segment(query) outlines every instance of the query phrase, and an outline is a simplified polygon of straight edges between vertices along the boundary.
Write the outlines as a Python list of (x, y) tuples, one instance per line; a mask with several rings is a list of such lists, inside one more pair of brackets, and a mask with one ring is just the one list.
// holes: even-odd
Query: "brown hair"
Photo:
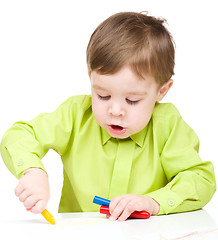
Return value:
[(147, 74), (153, 76), (158, 83), (162, 85), (169, 80), (174, 73), (174, 53), (175, 55), (173, 40), (169, 32), (164, 26), (165, 20), (152, 17), (143, 13), (127, 12), (122, 12), (111, 16), (99, 25), (91, 36), (87, 49), (87, 62), (89, 74), (93, 71), (103, 75), (109, 74), (113, 74), (119, 71), (123, 66), (128, 64), (136, 75), (142, 78)]

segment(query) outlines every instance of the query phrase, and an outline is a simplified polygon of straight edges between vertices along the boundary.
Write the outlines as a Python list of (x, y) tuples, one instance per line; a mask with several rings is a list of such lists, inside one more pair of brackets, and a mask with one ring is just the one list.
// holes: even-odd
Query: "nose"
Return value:
[(117, 102), (112, 102), (109, 107), (109, 113), (114, 116), (123, 116), (125, 112), (123, 107), (121, 103)]

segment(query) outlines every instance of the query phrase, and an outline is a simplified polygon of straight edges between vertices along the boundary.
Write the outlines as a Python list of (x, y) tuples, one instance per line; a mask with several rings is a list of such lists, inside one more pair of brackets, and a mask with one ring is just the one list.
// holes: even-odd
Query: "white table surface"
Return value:
[(130, 219), (124, 222), (110, 221), (103, 214), (97, 213), (72, 213), (58, 214), (54, 215), (56, 222), (55, 226), (47, 223), (41, 215), (35, 215), (30, 213), (26, 213), (22, 216), (8, 216), (0, 220), (0, 239), (6, 239), (5, 236), (9, 239), (48, 239), (56, 239), (60, 238), (69, 239), (133, 239), (163, 240), (173, 239), (218, 239), (218, 230), (213, 232), (213, 236), (208, 235), (210, 238), (203, 237), (195, 235), (195, 238), (178, 238), (194, 232), (205, 232), (205, 231), (218, 229), (217, 221), (212, 215), (205, 210), (200, 210), (191, 212), (159, 216), (153, 216), (148, 219), (143, 220), (139, 219)]

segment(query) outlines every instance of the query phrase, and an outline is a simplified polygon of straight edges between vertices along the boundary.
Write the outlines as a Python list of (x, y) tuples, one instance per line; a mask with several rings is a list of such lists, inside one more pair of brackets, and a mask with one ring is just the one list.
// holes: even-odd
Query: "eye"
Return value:
[(137, 100), (133, 101), (126, 98), (126, 102), (131, 105), (133, 105), (137, 104), (140, 100)]
[(104, 96), (98, 95), (98, 98), (101, 100), (105, 100), (105, 101), (110, 99), (110, 96)]

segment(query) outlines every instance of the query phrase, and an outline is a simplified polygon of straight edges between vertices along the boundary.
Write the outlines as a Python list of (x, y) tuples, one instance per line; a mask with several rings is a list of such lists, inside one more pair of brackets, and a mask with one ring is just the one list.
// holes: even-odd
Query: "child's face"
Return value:
[(154, 79), (150, 76), (143, 80), (137, 77), (127, 65), (114, 75), (101, 75), (93, 71), (90, 77), (91, 81), (92, 99), (92, 108), (94, 116), (99, 125), (107, 131), (112, 137), (119, 138), (126, 138), (142, 130), (148, 123), (150, 119), (156, 102), (161, 100), (166, 93), (161, 89)]

